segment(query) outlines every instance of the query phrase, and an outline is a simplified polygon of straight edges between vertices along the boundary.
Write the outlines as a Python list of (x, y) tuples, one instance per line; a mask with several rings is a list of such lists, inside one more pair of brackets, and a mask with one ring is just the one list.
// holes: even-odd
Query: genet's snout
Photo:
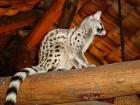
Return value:
[(101, 34), (104, 35), (106, 34), (106, 31), (104, 29)]

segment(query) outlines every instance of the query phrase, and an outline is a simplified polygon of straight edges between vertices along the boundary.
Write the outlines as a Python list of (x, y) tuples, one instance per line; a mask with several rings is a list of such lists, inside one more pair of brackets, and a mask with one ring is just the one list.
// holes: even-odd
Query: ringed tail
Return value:
[(18, 72), (11, 78), (8, 89), (6, 95), (5, 101), (4, 105), (16, 105), (16, 101), (17, 95), (21, 82), (25, 79), (30, 75), (36, 74), (37, 72), (37, 70), (32, 67), (30, 68), (25, 68)]

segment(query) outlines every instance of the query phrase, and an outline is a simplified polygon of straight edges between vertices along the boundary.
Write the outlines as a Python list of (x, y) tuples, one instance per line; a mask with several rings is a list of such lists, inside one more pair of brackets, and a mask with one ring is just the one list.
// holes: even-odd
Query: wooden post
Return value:
[(73, 20), (73, 18), (77, 9), (78, 0), (65, 0), (65, 2), (62, 10), (62, 14), (57, 25), (59, 26), (57, 27), (64, 28), (69, 28), (70, 25), (72, 20)]
[[(136, 60), (138, 61), (132, 61), (128, 62), (111, 64), (89, 68), (85, 68), (81, 70), (71, 70), (67, 71), (51, 72), (44, 74), (36, 75), (32, 76), (25, 80), (21, 86), (18, 96), (17, 101), (17, 105), (25, 105), (46, 104), (55, 104), (68, 102), (85, 101), (91, 100), (95, 100), (120, 96), (138, 94), (140, 93), (140, 60)], [(3, 81), (1, 81), (0, 90), (0, 105), (1, 105), (5, 97), (6, 92), (8, 83), (9, 82), (9, 78), (3, 78), (2, 77)]]

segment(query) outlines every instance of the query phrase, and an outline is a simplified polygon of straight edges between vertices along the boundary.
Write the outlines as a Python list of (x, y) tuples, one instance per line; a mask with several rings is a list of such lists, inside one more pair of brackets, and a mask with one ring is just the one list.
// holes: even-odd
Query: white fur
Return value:
[(17, 91), (18, 90), (20, 85), (20, 81), (18, 80), (14, 81), (11, 81), (9, 85), (9, 88), (14, 87), (16, 87)]
[(9, 96), (6, 97), (6, 101), (11, 100), (16, 103), (16, 94), (15, 93), (11, 93), (7, 95)]
[(82, 53), (84, 53), (89, 47), (93, 40), (94, 36), (89, 37), (89, 40), (88, 41), (84, 46), (82, 50)]
[(102, 11), (98, 11), (93, 15), (94, 19), (100, 20), (100, 16), (101, 18)]
[(90, 19), (93, 19), (93, 16), (89, 16)]

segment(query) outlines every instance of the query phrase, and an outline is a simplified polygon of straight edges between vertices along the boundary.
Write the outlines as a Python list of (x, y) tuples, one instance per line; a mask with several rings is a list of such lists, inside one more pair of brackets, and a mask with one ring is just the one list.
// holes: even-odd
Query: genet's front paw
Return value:
[(90, 64), (89, 67), (96, 67), (96, 65), (94, 64)]
[(80, 63), (77, 67), (77, 69), (83, 68), (82, 67), (82, 65)]

